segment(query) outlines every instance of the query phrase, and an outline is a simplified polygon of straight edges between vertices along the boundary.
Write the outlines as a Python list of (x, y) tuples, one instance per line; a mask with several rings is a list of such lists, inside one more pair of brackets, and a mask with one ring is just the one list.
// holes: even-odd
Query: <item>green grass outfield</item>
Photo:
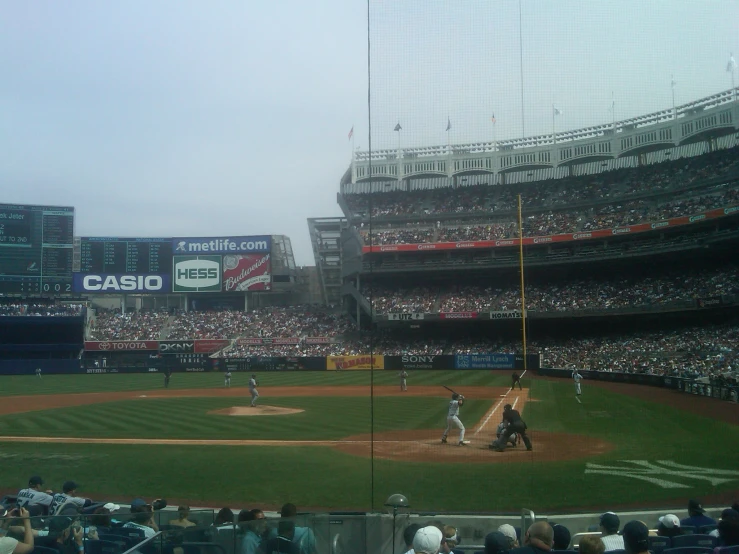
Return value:
[[(504, 464), (374, 461), (321, 446), (210, 446), (1, 443), (0, 451), (3, 467), (2, 487), (10, 491), (22, 487), (30, 475), (41, 473), (50, 487), (58, 488), (68, 478), (81, 483), (80, 494), (128, 501), (135, 496), (164, 497), (208, 505), (228, 504), (233, 507), (278, 506), (289, 500), (301, 507), (370, 510), (373, 496), (377, 509), (388, 495), (400, 491), (408, 496), (414, 509), (457, 511), (515, 511), (522, 507), (545, 510), (648, 504), (682, 505), (687, 497), (702, 497), (739, 490), (739, 427), (585, 384), (581, 404), (576, 402), (570, 381), (523, 380), (531, 390), (524, 414), (536, 446), (537, 431), (581, 434), (586, 448), (590, 437), (613, 442), (615, 450), (586, 459), (558, 462), (538, 462), (535, 457)], [(370, 409), (374, 410), (375, 431), (406, 429), (440, 429), (444, 424), (447, 393), (441, 388), (435, 397), (299, 397), (261, 398), (264, 404), (305, 409), (298, 415), (244, 418), (207, 415), (208, 411), (239, 404), (234, 398), (136, 398), (108, 403), (0, 416), (0, 435), (102, 437), (313, 440), (338, 438), (370, 431)], [(0, 377), (0, 397), (14, 395), (156, 390), (162, 388), (162, 375), (109, 375)], [(370, 372), (259, 373), (260, 386), (300, 385), (329, 386), (369, 384)], [(509, 373), (493, 375), (485, 371), (413, 371), (408, 385), (447, 385), (463, 390), (465, 386), (508, 386)], [(220, 388), (221, 374), (174, 374), (170, 389)], [(481, 418), (494, 401), (470, 398), (461, 415), (468, 428)], [(624, 460), (638, 461), (640, 473), (606, 469), (612, 474), (586, 474), (586, 463), (626, 467)], [(374, 380), (377, 385), (398, 385), (396, 372), (375, 371)], [(236, 373), (233, 386), (245, 386), (247, 375)], [(661, 464), (660, 460), (704, 469), (692, 470)], [(480, 456), (497, 455), (480, 450)]]

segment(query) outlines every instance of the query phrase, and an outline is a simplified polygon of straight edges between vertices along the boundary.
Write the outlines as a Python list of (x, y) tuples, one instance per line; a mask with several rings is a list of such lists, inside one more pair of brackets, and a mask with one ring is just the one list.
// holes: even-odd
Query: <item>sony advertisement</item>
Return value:
[(73, 273), (73, 292), (86, 293), (117, 294), (130, 293), (170, 293), (170, 276), (166, 274), (106, 274), (84, 273)]

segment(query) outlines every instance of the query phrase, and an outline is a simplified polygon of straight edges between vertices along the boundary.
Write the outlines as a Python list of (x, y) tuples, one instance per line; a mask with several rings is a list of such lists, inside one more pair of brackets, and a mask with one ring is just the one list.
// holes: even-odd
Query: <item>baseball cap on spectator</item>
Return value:
[(427, 526), (418, 530), (415, 535), (413, 541), (413, 549), (416, 554), (438, 554), (443, 536), (441, 531), (437, 527), (431, 526)]
[(509, 537), (499, 531), (495, 531), (486, 535), (484, 544), (485, 554), (501, 554), (506, 552), (510, 549), (509, 544)]
[(57, 516), (50, 519), (48, 526), (49, 536), (56, 537), (62, 533), (71, 526), (72, 519), (68, 517)]
[(727, 508), (722, 511), (720, 519), (726, 521), (739, 521), (739, 511), (731, 508)]
[(64, 493), (66, 493), (77, 489), (80, 486), (74, 481), (69, 480), (71, 481), (66, 481), (63, 485), (62, 489)]
[(141, 511), (148, 506), (150, 504), (143, 499), (141, 498), (136, 498), (131, 502), (130, 506), (130, 510), (133, 512), (137, 511)]
[(111, 513), (119, 510), (120, 509), (120, 505), (112, 503), (107, 503), (102, 507), (110, 511)]
[(666, 528), (671, 528), (680, 527), (680, 521), (675, 514), (668, 514), (659, 518), (659, 523)]
[(635, 520), (627, 523), (623, 528), (622, 533), (625, 549), (627, 553), (637, 553), (647, 551), (649, 547), (648, 539), (649, 531), (646, 525), (640, 521)]
[(29, 480), (28, 484), (30, 488), (39, 485), (43, 485), (44, 483), (43, 479), (39, 476), (32, 476)]
[(568, 528), (563, 525), (559, 524), (553, 524), (553, 550), (567, 550), (571, 541), (571, 533)]
[(514, 544), (517, 540), (517, 536), (515, 528), (509, 524), (504, 524), (499, 527), (497, 531), (502, 533), (509, 541), (508, 549), (512, 548)]
[(613, 533), (617, 532), (620, 526), (620, 519), (615, 513), (611, 512), (606, 512), (600, 516), (600, 525), (608, 531)]
[(690, 499), (688, 505), (688, 512), (703, 514), (705, 511), (701, 504), (699, 500), (695, 499)]

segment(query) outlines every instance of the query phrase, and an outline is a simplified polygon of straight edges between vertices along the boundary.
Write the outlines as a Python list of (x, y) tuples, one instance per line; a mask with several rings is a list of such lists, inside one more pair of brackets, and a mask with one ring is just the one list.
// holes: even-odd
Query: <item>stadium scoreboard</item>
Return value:
[(0, 293), (21, 294), (72, 293), (74, 214), (74, 207), (64, 207), (0, 204)]
[(81, 237), (80, 242), (80, 272), (87, 274), (167, 274), (171, 272), (172, 262), (172, 239), (155, 238), (85, 237)]

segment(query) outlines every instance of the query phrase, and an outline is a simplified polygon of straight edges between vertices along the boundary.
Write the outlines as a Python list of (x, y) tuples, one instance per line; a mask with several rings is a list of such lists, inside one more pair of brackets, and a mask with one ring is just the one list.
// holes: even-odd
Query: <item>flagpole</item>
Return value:
[(612, 113), (612, 124), (614, 135), (616, 130), (616, 126), (615, 121), (616, 121), (615, 114), (615, 96), (613, 90), (612, 93), (612, 107), (611, 105)]
[(674, 73), (671, 77), (672, 100), (673, 114), (673, 119), (677, 118), (675, 99), (675, 86), (676, 84), (674, 80)]
[(554, 105), (552, 105), (552, 127), (553, 143), (557, 144), (556, 143), (555, 124), (555, 118), (556, 110)]

